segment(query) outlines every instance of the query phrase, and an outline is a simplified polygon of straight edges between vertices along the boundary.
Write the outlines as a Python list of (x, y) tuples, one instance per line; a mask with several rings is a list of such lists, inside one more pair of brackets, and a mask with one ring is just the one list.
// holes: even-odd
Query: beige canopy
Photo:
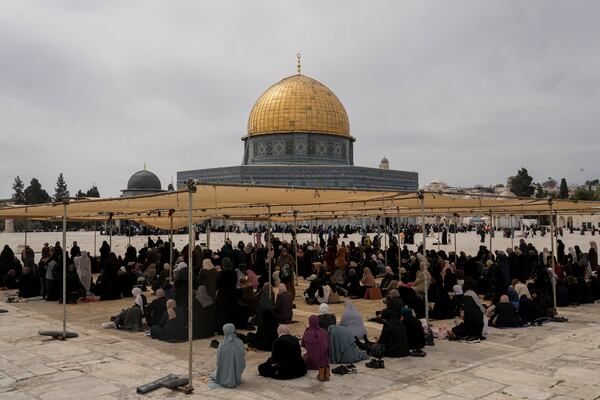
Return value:
[[(386, 216), (390, 217), (407, 216), (417, 216), (422, 214), (420, 196), (423, 196), (424, 215), (448, 215), (457, 214), (461, 216), (499, 214), (549, 214), (550, 205), (547, 199), (503, 197), (488, 195), (460, 195), (452, 193), (433, 193), (366, 191), (342, 189), (304, 188), (203, 184), (197, 184), (192, 195), (192, 218), (195, 223), (211, 218), (228, 218), (234, 220), (266, 220), (283, 221)], [(167, 229), (172, 225), (176, 229), (187, 226), (189, 193), (186, 189), (172, 192), (132, 197), (72, 200), (66, 205), (68, 220), (97, 220), (118, 219), (132, 220), (142, 224)], [(59, 203), (30, 206), (17, 206), (0, 208), (0, 218), (54, 219), (63, 218), (63, 205)], [(561, 200), (554, 199), (552, 206), (553, 211), (568, 214), (587, 214), (600, 212), (600, 202)]]

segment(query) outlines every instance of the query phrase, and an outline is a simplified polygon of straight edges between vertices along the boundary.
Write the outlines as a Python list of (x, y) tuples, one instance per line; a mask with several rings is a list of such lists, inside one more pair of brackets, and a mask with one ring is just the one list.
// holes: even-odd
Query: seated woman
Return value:
[(163, 315), (166, 310), (166, 306), (167, 298), (165, 297), (165, 293), (163, 289), (157, 289), (155, 293), (156, 298), (150, 303), (145, 307), (144, 313), (146, 317), (146, 321), (149, 326), (158, 324), (161, 320)]
[(360, 279), (361, 289), (361, 297), (364, 297), (366, 293), (369, 288), (375, 288), (376, 284), (375, 279), (370, 269), (371, 268), (365, 267), (363, 270), (363, 275), (361, 281)]
[(466, 339), (468, 340), (477, 341), (485, 338), (482, 336), (484, 324), (483, 321), (485, 310), (478, 296), (473, 289), (477, 284), (471, 279), (467, 279), (464, 284), (463, 313), (463, 322), (459, 325), (451, 329), (449, 333), (449, 339), (454, 340)]
[(19, 281), (19, 297), (24, 298), (28, 298), (35, 297), (40, 295), (40, 281), (39, 277), (32, 272), (31, 268), (24, 266), (22, 274)]
[(193, 339), (199, 339), (212, 337), (215, 333), (215, 307), (214, 300), (208, 292), (206, 286), (200, 285), (197, 290), (193, 303)]
[(142, 311), (142, 315), (144, 316), (145, 309), (148, 303), (147, 304), (147, 299), (145, 295), (143, 294), (142, 289), (138, 287), (134, 287), (131, 291), (131, 293), (134, 299), (134, 307), (139, 307)]
[(319, 307), (319, 326), (326, 331), (328, 330), (329, 326), (337, 324), (336, 317), (335, 315), (329, 312), (329, 305), (323, 302)]
[(132, 307), (122, 310), (121, 313), (116, 316), (111, 318), (112, 322), (101, 325), (106, 328), (114, 328), (122, 330), (134, 331), (138, 331), (138, 332), (143, 330), (142, 313), (141, 309), (136, 306), (132, 306)]
[(261, 319), (264, 312), (266, 310), (273, 312), (274, 307), (273, 302), (274, 297), (274, 293), (269, 283), (264, 283), (262, 287), (257, 294), (258, 301), (256, 309), (256, 316), (255, 321), (258, 326), (261, 322)]
[(281, 324), (291, 323), (293, 316), (293, 300), (291, 296), (288, 292), (285, 284), (279, 284), (279, 292), (276, 298), (274, 309), (274, 315), (276, 320)]
[(155, 325), (150, 328), (150, 335), (153, 339), (157, 339), (165, 341), (183, 341), (187, 339), (187, 334), (185, 326), (184, 314), (182, 310), (177, 307), (175, 300), (169, 299), (166, 304), (167, 308), (159, 324)]
[(264, 351), (271, 351), (273, 347), (273, 344), (278, 337), (278, 333), (277, 332), (279, 324), (274, 317), (272, 311), (265, 309), (262, 313), (260, 321), (258, 325), (256, 333), (250, 331), (247, 336), (248, 341), (248, 345), (256, 349)]
[(333, 325), (328, 328), (328, 332), (330, 337), (330, 362), (336, 364), (346, 364), (355, 363), (368, 358), (366, 352), (359, 349), (356, 344), (356, 339), (348, 327)]
[(400, 316), (387, 309), (382, 312), (382, 317), (385, 321), (382, 331), (377, 343), (384, 346), (384, 355), (387, 357), (404, 357), (410, 355), (409, 350), (405, 326), (400, 319)]
[(258, 366), (259, 375), (266, 377), (270, 377), (276, 379), (293, 379), (306, 375), (307, 370), (306, 365), (302, 357), (300, 344), (297, 338), (291, 335), (286, 325), (281, 325), (278, 329), (278, 337), (273, 344), (271, 356), (263, 363)]
[(361, 315), (355, 307), (350, 300), (345, 300), (345, 309), (343, 314), (341, 318), (340, 325), (346, 327), (350, 330), (357, 340), (364, 339), (365, 343), (370, 343), (367, 336), (367, 332)]
[(244, 345), (240, 339), (235, 335), (235, 326), (232, 324), (225, 324), (222, 329), (224, 334), (224, 339), (219, 345), (217, 351), (217, 366), (216, 370), (211, 376), (208, 385), (211, 389), (221, 387), (234, 388), (241, 383), (242, 374), (245, 368), (245, 356)]
[(409, 350), (411, 351), (411, 355), (423, 356), (426, 353), (421, 350), (425, 347), (425, 333), (421, 321), (414, 316), (413, 310), (405, 306), (401, 311), (401, 319), (405, 327)]
[(519, 327), (523, 325), (523, 323), (520, 318), (512, 304), (511, 304), (507, 295), (502, 295), (498, 304), (496, 304), (492, 315), (490, 319), (490, 325), (500, 328), (507, 327)]
[(548, 318), (547, 313), (532, 299), (528, 298), (526, 294), (523, 294), (520, 299), (518, 314), (522, 321), (528, 322), (532, 322), (543, 319)]
[(318, 379), (322, 381), (328, 380), (330, 348), (330, 339), (328, 333), (319, 326), (319, 318), (316, 314), (309, 317), (309, 326), (305, 331), (302, 338), (301, 346), (308, 350), (304, 356), (304, 360), (308, 369), (313, 370), (319, 370), (319, 374)]
[(388, 290), (394, 289), (396, 287), (389, 288), (391, 282), (394, 281), (399, 281), (399, 276), (393, 272), (392, 268), (390, 266), (386, 266), (388, 267), (385, 267), (385, 273), (380, 284), (380, 289), (381, 287), (383, 295), (387, 294)]
[(437, 289), (437, 297), (433, 309), (430, 314), (430, 318), (438, 320), (451, 319), (455, 317), (454, 308), (449, 295), (444, 286), (439, 286)]

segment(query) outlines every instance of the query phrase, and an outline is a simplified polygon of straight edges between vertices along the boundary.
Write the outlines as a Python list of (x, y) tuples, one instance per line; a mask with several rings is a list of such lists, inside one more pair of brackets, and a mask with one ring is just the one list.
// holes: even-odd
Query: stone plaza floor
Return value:
[[(216, 350), (209, 347), (210, 339), (194, 341), (194, 394), (189, 396), (161, 389), (144, 396), (135, 394), (135, 387), (170, 373), (187, 375), (187, 343), (172, 344), (149, 339), (144, 334), (102, 329), (99, 325), (132, 303), (132, 299), (68, 305), (68, 329), (78, 333), (80, 337), (62, 342), (39, 336), (38, 330), (61, 329), (62, 304), (41, 302), (5, 303), (5, 299), (15, 291), (0, 291), (0, 307), (9, 311), (0, 315), (0, 400), (49, 399), (87, 399), (102, 400), (146, 398), (155, 399), (193, 398), (206, 399), (379, 399), (486, 399), (490, 400), (541, 399), (600, 399), (600, 304), (560, 309), (560, 314), (570, 319), (568, 323), (549, 323), (542, 326), (513, 329), (491, 329), (487, 340), (474, 344), (436, 340), (434, 347), (426, 347), (426, 358), (385, 359), (385, 369), (372, 370), (359, 363), (357, 375), (332, 376), (329, 382), (317, 382), (315, 371), (310, 371), (305, 378), (287, 381), (276, 381), (258, 376), (257, 366), (269, 356), (264, 352), (247, 352), (243, 384), (235, 389), (208, 390), (205, 379), (215, 368)], [(290, 325), (293, 334), (301, 335), (311, 314), (318, 313), (318, 306), (305, 305), (300, 296), (307, 284), (301, 280), (298, 288), (294, 318), (298, 323)], [(384, 306), (380, 301), (354, 300), (366, 320)], [(471, 253), (479, 246), (476, 234), (459, 234), (459, 248)], [(60, 233), (48, 234), (35, 233), (29, 235), (29, 241), (37, 251), (43, 242), (60, 240)], [(587, 252), (589, 240), (596, 239), (588, 235), (568, 235), (563, 239), (568, 247), (578, 243)], [(69, 233), (68, 241), (77, 240), (83, 249), (90, 250), (92, 233)], [(8, 243), (15, 248), (23, 238), (23, 234), (0, 234), (0, 244)], [(369, 335), (373, 340), (379, 333), (382, 325), (366, 322)], [(127, 238), (115, 237), (112, 242), (118, 252), (124, 251)], [(538, 248), (549, 247), (549, 237), (538, 237), (532, 241)], [(494, 239), (500, 249), (510, 245), (510, 239)], [(330, 306), (339, 319), (343, 311), (343, 304)], [(435, 321), (434, 326), (452, 326), (454, 321)], [(137, 237), (133, 242), (137, 247), (145, 238)], [(185, 235), (177, 236), (177, 242), (184, 243)], [(98, 247), (105, 237), (98, 236)], [(215, 234), (215, 243), (223, 239)], [(453, 246), (441, 246), (448, 252)]]
[[(434, 347), (426, 347), (426, 358), (385, 359), (385, 369), (372, 370), (359, 363), (357, 375), (332, 376), (330, 381), (322, 383), (316, 380), (316, 371), (310, 371), (305, 378), (287, 381), (279, 381), (259, 377), (256, 367), (269, 356), (264, 352), (246, 352), (247, 366), (243, 376), (243, 384), (235, 389), (208, 390), (205, 379), (215, 367), (216, 350), (209, 347), (210, 339), (194, 341), (194, 394), (190, 396), (161, 389), (144, 396), (135, 394), (135, 387), (170, 373), (185, 375), (187, 371), (187, 343), (172, 344), (153, 340), (143, 334), (103, 329), (99, 325), (131, 303), (132, 299), (68, 305), (68, 329), (78, 333), (80, 337), (62, 342), (39, 336), (38, 330), (61, 329), (62, 306), (57, 303), (33, 302), (7, 304), (3, 301), (10, 292), (0, 292), (0, 307), (10, 311), (0, 315), (0, 400), (45, 399), (90, 399), (101, 400), (147, 398), (156, 399), (189, 398), (240, 399), (440, 399), (595, 399), (600, 397), (600, 304), (561, 309), (560, 313), (569, 318), (569, 323), (549, 323), (539, 327), (511, 329), (490, 329), (488, 340), (475, 344), (437, 340)], [(300, 322), (291, 325), (293, 335), (301, 335), (309, 315), (318, 312), (317, 306), (308, 306), (298, 298), (294, 319)], [(380, 301), (355, 300), (365, 319), (383, 306)], [(369, 336), (373, 339), (379, 334), (381, 326), (367, 321)], [(343, 303), (330, 306), (339, 317), (343, 310)], [(437, 321), (433, 324), (452, 326), (452, 321)]]

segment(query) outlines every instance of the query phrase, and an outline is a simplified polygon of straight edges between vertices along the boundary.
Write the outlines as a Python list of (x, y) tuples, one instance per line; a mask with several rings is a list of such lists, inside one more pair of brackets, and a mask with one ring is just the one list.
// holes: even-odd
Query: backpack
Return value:
[(290, 264), (284, 264), (281, 268), (280, 272), (279, 273), (280, 280), (285, 281), (291, 278), (292, 274), (292, 271), (290, 266), (288, 265)]

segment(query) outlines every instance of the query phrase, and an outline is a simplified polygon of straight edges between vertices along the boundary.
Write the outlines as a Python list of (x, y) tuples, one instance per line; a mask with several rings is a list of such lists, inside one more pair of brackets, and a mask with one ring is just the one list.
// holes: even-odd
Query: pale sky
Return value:
[(72, 194), (95, 183), (103, 196), (119, 195), (130, 175), (145, 165), (160, 177), (164, 189), (180, 170), (240, 165), (248, 113), (259, 95), (274, 82), (295, 73), (296, 53), (302, 52), (303, 73), (322, 82), (338, 95), (348, 112), (355, 143), (355, 165), (376, 167), (385, 154), (392, 168), (419, 172), (420, 186), (438, 178), (452, 185), (501, 184), (520, 167), (526, 167), (535, 180), (566, 177), (569, 184), (599, 177), (600, 118), (600, 1), (420, 1), (141, 1), (0, 1), (0, 198), (10, 198), (12, 181), (17, 174), (27, 183), (36, 176), (51, 195), (59, 172), (63, 172)]

